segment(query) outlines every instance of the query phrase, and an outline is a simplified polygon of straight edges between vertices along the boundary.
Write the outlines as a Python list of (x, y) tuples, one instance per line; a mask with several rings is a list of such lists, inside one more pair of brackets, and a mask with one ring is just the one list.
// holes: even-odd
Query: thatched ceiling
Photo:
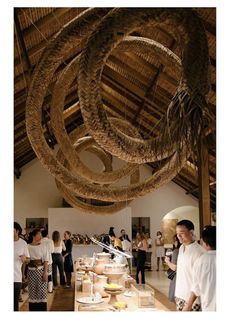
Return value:
[[(148, 62), (139, 53), (127, 52), (120, 55), (114, 53), (109, 58), (103, 72), (102, 80), (103, 100), (108, 115), (127, 119), (137, 126), (144, 138), (156, 135), (158, 130), (157, 124), (167, 107), (176, 89), (180, 77), (156, 60)], [(86, 8), (17, 8), (15, 12), (14, 45), (14, 145), (15, 176), (19, 176), (21, 168), (36, 157), (27, 137), (25, 123), (25, 106), (28, 89), (33, 71), (43, 50), (47, 46), (54, 35), (67, 23)], [(216, 114), (216, 10), (212, 8), (194, 8), (204, 23), (208, 40), (211, 65), (211, 89), (209, 95), (209, 107), (215, 118)], [(190, 159), (187, 164), (174, 179), (175, 183), (184, 188), (187, 194), (191, 194), (198, 198), (199, 193), (197, 174), (197, 165)], [(83, 122), (80, 111), (75, 104), (78, 100), (77, 91), (77, 84), (73, 83), (67, 96), (64, 115), (67, 132), (71, 131)], [(150, 38), (161, 43), (180, 56), (181, 48), (175, 39), (164, 29), (146, 27), (133, 34)], [(51, 93), (54, 83), (68, 62), (80, 52), (81, 48), (75, 46), (63, 63), (57, 70), (44, 101), (43, 125), (45, 130), (45, 136), (53, 141), (54, 137), (50, 129), (49, 117)], [(211, 209), (215, 211), (216, 201), (216, 150), (215, 133), (208, 135), (210, 181)], [(153, 169), (157, 166), (151, 163)]]

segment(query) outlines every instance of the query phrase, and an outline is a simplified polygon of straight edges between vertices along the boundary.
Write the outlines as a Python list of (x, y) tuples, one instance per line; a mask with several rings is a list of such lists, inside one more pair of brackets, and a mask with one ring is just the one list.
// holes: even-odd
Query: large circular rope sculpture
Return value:
[[(53, 131), (60, 146), (60, 148), (64, 155), (68, 160), (69, 158), (69, 163), (73, 170), (76, 170), (82, 174), (82, 177), (89, 180), (94, 180), (100, 183), (112, 183), (124, 177), (129, 175), (137, 170), (139, 166), (131, 163), (127, 164), (122, 168), (113, 172), (97, 173), (91, 171), (83, 164), (78, 156), (69, 136), (66, 131), (64, 123), (63, 114), (65, 98), (70, 86), (76, 77), (78, 68), (79, 61), (80, 55), (73, 60), (71, 62), (62, 73), (56, 83), (53, 93), (50, 114), (51, 120), (51, 124)], [(129, 122), (126, 127), (124, 127), (127, 135), (131, 136), (131, 133), (128, 133), (128, 129), (132, 129), (132, 136), (141, 137), (137, 131)], [(122, 131), (123, 124), (125, 121), (118, 125), (120, 126)], [(115, 118), (113, 120), (112, 126), (115, 126)]]
[[(87, 133), (86, 128), (82, 125), (76, 129), (69, 135), (71, 142), (75, 148), (77, 154), (83, 150), (88, 150), (96, 154), (100, 158), (103, 163), (105, 168), (104, 173), (110, 174), (112, 170), (112, 159), (108, 153), (104, 152), (94, 140), (91, 136), (81, 137)], [(86, 202), (82, 201), (80, 197), (77, 197), (74, 193), (69, 191), (63, 184), (56, 180), (57, 187), (66, 201), (75, 208), (83, 209), (81, 210), (92, 213), (104, 213), (108, 214), (119, 211), (128, 205), (132, 201), (127, 201), (115, 202), (104, 206), (96, 205), (92, 205)], [(138, 138), (140, 136), (137, 130), (127, 121), (115, 118), (110, 118), (111, 123), (126, 133), (131, 135), (135, 134)], [(83, 177), (82, 169), (85, 168), (87, 174), (91, 173), (92, 177), (87, 177), (90, 182), (97, 180), (94, 177), (94, 172), (87, 168), (80, 159), (80, 164), (78, 169), (73, 169), (73, 171), (77, 173), (78, 178)], [(71, 172), (71, 161), (66, 160), (63, 153), (61, 149), (59, 149), (56, 155), (57, 159), (61, 163)], [(139, 168), (130, 175), (130, 183), (135, 184), (139, 182), (140, 175)], [(95, 186), (97, 188), (98, 183), (96, 181)], [(95, 173), (95, 175), (99, 175), (99, 173)], [(121, 179), (124, 177), (118, 177)], [(108, 179), (106, 182), (109, 183)]]
[[(78, 197), (71, 192), (62, 184), (57, 180), (56, 181), (57, 187), (61, 193), (64, 198), (72, 207), (80, 209), (87, 212), (94, 213), (103, 213), (108, 214), (116, 212), (128, 206), (131, 201), (115, 202), (113, 204), (109, 204), (104, 206), (97, 205), (93, 205), (83, 201)], [(100, 158), (103, 163), (105, 168), (104, 172), (112, 171), (112, 162), (109, 156), (100, 148), (98, 146), (92, 138), (88, 136), (80, 139), (79, 141), (74, 143), (74, 146), (76, 146), (76, 150), (79, 154), (82, 150), (86, 150), (93, 153)], [(60, 162), (67, 167), (68, 163), (65, 159), (61, 150), (57, 151), (57, 157)], [(139, 180), (139, 169), (132, 174), (130, 179), (130, 183), (137, 183)]]
[[(79, 86), (78, 88), (82, 114), (85, 122), (95, 140), (106, 150), (124, 160), (137, 163), (151, 162), (164, 158), (163, 154), (167, 150), (171, 150), (172, 143), (168, 140), (165, 141), (165, 151), (159, 150), (159, 139), (141, 140), (132, 139), (122, 134), (113, 128), (108, 121), (104, 110), (100, 93), (100, 86), (102, 71), (105, 63), (109, 55), (115, 47), (123, 40), (125, 36), (144, 25), (167, 25), (170, 32), (177, 38), (182, 46), (182, 79), (168, 111), (168, 118), (176, 118), (178, 123), (183, 124), (187, 127), (183, 132), (185, 143), (189, 141), (188, 133), (192, 127), (184, 120), (180, 120), (179, 115), (183, 116), (192, 115), (192, 111), (202, 109), (205, 105), (205, 96), (208, 92), (209, 88), (208, 83), (208, 74), (209, 60), (207, 40), (203, 26), (200, 20), (191, 10), (179, 9), (157, 9), (149, 8), (145, 9), (135, 8), (131, 9), (123, 8), (116, 8), (104, 17), (89, 38), (86, 46), (81, 55), (79, 70)], [(179, 143), (184, 139), (180, 137), (171, 134), (175, 141)], [(194, 124), (193, 127), (198, 126)], [(162, 128), (165, 129), (167, 125)]]
[[(209, 59), (206, 36), (200, 20), (190, 9), (161, 9), (149, 8), (145, 9), (127, 8), (108, 9), (104, 8), (87, 9), (62, 29), (45, 49), (39, 62), (35, 69), (29, 90), (26, 105), (26, 127), (28, 136), (32, 146), (38, 158), (42, 163), (56, 179), (57, 185), (63, 194), (72, 206), (92, 212), (112, 212), (124, 207), (131, 200), (149, 193), (172, 180), (181, 169), (189, 157), (203, 126), (203, 118), (207, 116), (206, 95), (209, 89), (208, 72)], [(182, 70), (182, 77), (177, 91), (168, 108), (166, 116), (162, 123), (162, 133), (156, 138), (143, 140), (136, 129), (126, 121), (108, 119), (102, 105), (100, 90), (102, 70), (109, 56), (113, 49), (120, 52), (131, 51), (159, 58), (174, 70)], [(55, 72), (62, 62), (64, 58), (74, 47), (78, 48), (83, 52), (66, 67), (57, 81), (53, 90), (50, 114), (53, 132), (59, 145), (59, 153), (56, 157), (45, 140), (42, 127), (42, 111), (43, 101), (49, 85), (52, 81)], [(139, 37), (131, 37), (127, 35), (146, 24), (156, 26), (166, 26), (169, 32), (176, 36), (182, 46), (182, 67), (181, 61), (173, 52), (152, 40)], [(105, 172), (97, 173), (87, 168), (80, 160), (78, 152), (84, 144), (79, 139), (88, 134), (92, 136), (89, 143), (94, 151), (105, 164), (108, 157), (107, 152), (127, 162), (122, 168), (112, 171), (111, 167), (106, 165)], [(65, 98), (72, 83), (78, 76), (78, 90), (81, 111), (85, 124), (68, 136), (65, 127), (63, 117)], [(149, 161), (158, 161), (159, 168), (151, 177), (139, 183), (136, 177), (138, 165)], [(79, 202), (79, 197), (88, 198), (115, 203), (109, 206), (88, 206)], [(130, 185), (120, 186), (109, 185), (128, 176), (132, 177)], [(195, 116), (199, 117), (195, 125)], [(83, 49), (85, 40), (88, 44)]]

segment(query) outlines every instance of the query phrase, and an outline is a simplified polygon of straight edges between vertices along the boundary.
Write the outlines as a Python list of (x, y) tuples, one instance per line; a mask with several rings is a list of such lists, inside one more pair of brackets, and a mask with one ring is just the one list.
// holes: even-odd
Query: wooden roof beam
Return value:
[[(137, 111), (134, 117), (133, 121), (136, 122), (136, 121), (145, 105), (146, 101), (146, 98), (150, 96), (153, 89), (154, 88), (157, 86), (157, 82), (160, 76), (160, 75), (164, 70), (165, 66), (162, 64), (160, 64), (154, 77), (149, 87), (146, 91), (145, 95), (141, 102)], [(176, 43), (175, 39), (173, 39), (169, 47), (170, 50), (174, 50), (172, 49), (174, 48)]]
[[(46, 27), (53, 22), (56, 21), (56, 17), (58, 19), (62, 16), (64, 15), (71, 10), (73, 10), (73, 8), (52, 8), (52, 12), (34, 22), (35, 23), (28, 26), (28, 27), (23, 30), (24, 37), (31, 35), (35, 32), (36, 33), (38, 33), (38, 30), (40, 30)], [(24, 13), (27, 18), (27, 14), (24, 12), (25, 8), (21, 8), (20, 10), (20, 14), (23, 15)]]
[[(26, 64), (29, 75), (31, 73), (32, 67), (27, 51), (26, 47), (22, 33), (19, 20), (18, 17), (18, 10), (19, 9), (15, 8), (14, 13), (14, 18), (17, 35), (18, 35), (19, 39), (20, 46), (22, 50), (24, 59)], [(20, 53), (19, 54), (20, 56)]]

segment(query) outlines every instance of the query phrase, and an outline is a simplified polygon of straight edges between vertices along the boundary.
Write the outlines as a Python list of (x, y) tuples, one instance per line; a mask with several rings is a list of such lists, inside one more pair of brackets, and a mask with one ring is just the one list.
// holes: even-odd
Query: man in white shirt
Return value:
[[(196, 261), (204, 252), (201, 246), (195, 241), (194, 236), (194, 227), (193, 223), (189, 220), (183, 220), (178, 222), (176, 226), (176, 233), (179, 240), (182, 245), (180, 247), (177, 261), (176, 280), (175, 296), (176, 306), (177, 311), (182, 311), (184, 306), (190, 295), (193, 279), (193, 267)], [(201, 310), (200, 304), (200, 300), (196, 300), (191, 310), (197, 311)]]
[(206, 226), (202, 232), (201, 245), (207, 252), (198, 258), (194, 265), (193, 274), (193, 281), (192, 285), (191, 294), (186, 304), (183, 309), (183, 311), (190, 311), (193, 303), (199, 295), (201, 300), (202, 311), (216, 311), (216, 226)]
[(19, 311), (19, 299), (22, 283), (22, 270), (21, 272), (22, 264), (25, 262), (30, 259), (27, 243), (22, 239), (18, 236), (22, 233), (22, 229), (20, 225), (16, 222), (14, 222), (14, 228), (13, 232), (14, 236), (14, 311)]
[(54, 244), (53, 240), (47, 237), (48, 233), (49, 232), (45, 229), (44, 228), (41, 232), (42, 236), (41, 243), (46, 246), (46, 248), (48, 251), (49, 256), (48, 267), (48, 292), (51, 293), (53, 292), (52, 272), (52, 253), (54, 253)]

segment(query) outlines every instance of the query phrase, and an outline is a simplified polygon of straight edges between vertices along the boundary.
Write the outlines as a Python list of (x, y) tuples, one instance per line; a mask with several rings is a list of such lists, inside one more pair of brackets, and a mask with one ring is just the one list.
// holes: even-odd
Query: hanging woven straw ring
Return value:
[[(64, 123), (63, 112), (64, 108), (65, 98), (72, 83), (77, 75), (79, 56), (76, 56), (68, 65), (61, 74), (54, 87), (52, 98), (50, 113), (52, 129), (62, 152), (69, 162), (71, 168), (84, 178), (99, 183), (112, 183), (130, 175), (138, 169), (138, 164), (129, 163), (117, 170), (111, 172), (97, 173), (87, 168), (81, 161), (73, 145), (72, 145), (70, 137), (67, 133)], [(122, 121), (115, 119), (110, 119), (113, 128), (118, 122), (118, 129), (129, 136), (133, 136), (137, 138), (141, 138), (139, 132), (128, 122), (124, 120)]]
[[(131, 201), (115, 202), (117, 203), (108, 202), (107, 205), (95, 205), (86, 201), (80, 197), (76, 196), (75, 194), (71, 192), (62, 184), (57, 180), (55, 180), (57, 187), (66, 201), (73, 207), (76, 208), (83, 210), (81, 211), (97, 214), (108, 214), (116, 212), (128, 206)], [(103, 163), (105, 168), (103, 172), (112, 171), (112, 162), (110, 158), (109, 154), (105, 153), (94, 141), (91, 137), (88, 136), (79, 140), (75, 143), (77, 154), (83, 150), (87, 150), (95, 154)], [(69, 163), (64, 158), (61, 150), (59, 150), (57, 154), (57, 158), (65, 167), (69, 167)], [(139, 180), (139, 169), (133, 174), (131, 176), (130, 183), (137, 183)]]
[[(196, 137), (201, 130), (202, 118), (198, 118), (197, 125), (193, 124), (192, 116), (196, 110), (200, 110), (203, 117), (203, 111), (206, 107), (205, 95), (209, 92), (209, 59), (207, 39), (202, 22), (196, 14), (190, 9), (152, 8), (115, 8), (102, 19), (100, 23), (90, 36), (81, 56), (79, 71), (79, 95), (82, 115), (90, 133), (99, 144), (107, 151), (126, 161), (137, 163), (142, 163), (160, 160), (165, 157), (165, 151), (172, 153), (172, 144), (185, 142), (189, 148), (195, 146), (195, 138), (188, 135), (191, 131)], [(175, 95), (169, 107), (161, 138), (154, 138), (146, 140), (139, 140), (125, 136), (110, 125), (103, 107), (100, 91), (101, 76), (106, 60), (115, 47), (129, 34), (146, 25), (157, 26), (162, 25), (167, 27), (167, 31), (173, 35), (182, 46), (182, 79)]]
[[(123, 201), (132, 199), (143, 195), (154, 190), (168, 182), (177, 174), (187, 160), (188, 154), (182, 139), (179, 140), (182, 150), (175, 150), (175, 148), (168, 150), (167, 158), (160, 163), (159, 171), (151, 177), (140, 184), (133, 184), (129, 186), (117, 187), (98, 187), (84, 181), (76, 176), (61, 164), (53, 154), (52, 150), (48, 147), (43, 134), (41, 116), (41, 112), (44, 96), (56, 70), (63, 61), (63, 57), (75, 46), (79, 47), (85, 35), (89, 36), (93, 28), (96, 29), (98, 21), (110, 10), (108, 9), (97, 8), (87, 10), (80, 15), (62, 30), (49, 45), (45, 50), (39, 63), (35, 69), (30, 87), (26, 104), (26, 125), (28, 136), (34, 150), (42, 164), (50, 171), (53, 176), (62, 183), (72, 192), (79, 196), (108, 201)], [(133, 139), (114, 127), (110, 134), (115, 130), (121, 137)], [(129, 153), (132, 157), (136, 148), (134, 144)], [(153, 9), (153, 16), (161, 14), (161, 11), (157, 12)], [(105, 126), (108, 122), (110, 128), (110, 122), (106, 119)], [(188, 138), (189, 131), (187, 132), (185, 142)], [(143, 160), (146, 152), (142, 151)], [(82, 35), (78, 41), (77, 34)], [(163, 14), (162, 19), (164, 22), (166, 19)], [(141, 139), (137, 139), (138, 143), (141, 143)], [(137, 163), (142, 163), (139, 159)], [(79, 88), (82, 86), (79, 82)], [(102, 116), (102, 110), (99, 111)], [(120, 141), (119, 146), (123, 144)], [(89, 133), (91, 131), (89, 126)]]

